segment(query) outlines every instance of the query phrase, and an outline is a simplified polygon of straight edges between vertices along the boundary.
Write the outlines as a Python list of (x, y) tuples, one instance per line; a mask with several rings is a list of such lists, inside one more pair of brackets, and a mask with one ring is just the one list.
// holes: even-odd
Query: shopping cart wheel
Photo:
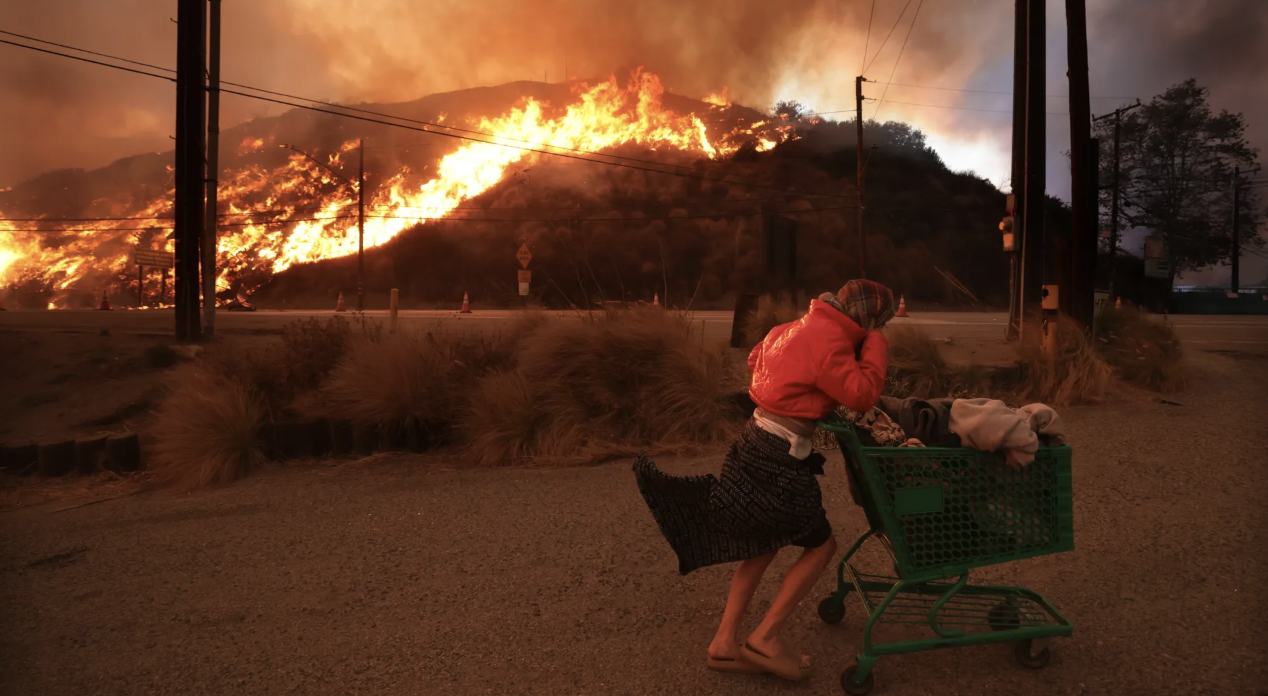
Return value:
[(1021, 665), (1030, 669), (1041, 669), (1047, 665), (1051, 656), (1049, 648), (1045, 646), (1037, 653), (1032, 654), (1032, 640), (1026, 639), (1017, 642), (1015, 649), (1015, 656), (1017, 660)]
[(1001, 631), (1018, 629), (1021, 623), (1020, 618), (1020, 614), (1017, 608), (1013, 606), (1005, 604), (994, 606), (988, 613), (988, 623), (993, 631)]
[(818, 609), (818, 614), (822, 621), (827, 624), (834, 625), (839, 623), (845, 618), (846, 610), (843, 597), (838, 606), (834, 606), (834, 596), (829, 596), (820, 602)]
[(863, 696), (871, 692), (874, 687), (874, 677), (872, 672), (869, 672), (866, 678), (860, 683), (856, 683), (855, 676), (859, 666), (856, 664), (847, 668), (842, 672), (840, 680), (843, 690), (851, 696)]

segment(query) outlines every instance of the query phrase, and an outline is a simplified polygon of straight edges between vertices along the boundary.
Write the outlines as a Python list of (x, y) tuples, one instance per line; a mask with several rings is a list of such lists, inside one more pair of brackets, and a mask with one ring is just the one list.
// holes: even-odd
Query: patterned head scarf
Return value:
[(834, 297), (831, 293), (824, 293), (819, 299), (833, 306), (844, 313), (865, 330), (880, 329), (895, 316), (896, 311), (891, 290), (873, 281), (856, 279), (848, 281)]

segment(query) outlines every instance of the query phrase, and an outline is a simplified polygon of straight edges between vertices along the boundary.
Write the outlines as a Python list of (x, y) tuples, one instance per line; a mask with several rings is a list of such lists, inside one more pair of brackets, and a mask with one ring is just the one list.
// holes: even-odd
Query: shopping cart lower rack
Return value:
[[(832, 415), (817, 425), (837, 437), (855, 500), (864, 509), (870, 528), (854, 542), (839, 564), (836, 590), (818, 606), (820, 618), (831, 625), (844, 620), (847, 595), (857, 592), (867, 616), (861, 655), (841, 675), (841, 687), (849, 694), (868, 694), (874, 686), (873, 668), (881, 656), (934, 649), (1015, 641), (1015, 658), (1024, 666), (1037, 669), (1046, 665), (1050, 656), (1047, 639), (1072, 635), (1072, 626), (1045, 597), (1024, 587), (968, 584), (970, 569), (1072, 550), (1073, 546), (1071, 447), (1039, 448), (1034, 462), (1017, 471), (1004, 465), (1002, 456), (964, 448), (917, 448), (863, 447), (852, 425)], [(894, 576), (863, 573), (849, 562), (868, 538), (879, 540), (892, 558)], [(881, 623), (923, 626), (931, 637), (874, 643), (873, 630)]]

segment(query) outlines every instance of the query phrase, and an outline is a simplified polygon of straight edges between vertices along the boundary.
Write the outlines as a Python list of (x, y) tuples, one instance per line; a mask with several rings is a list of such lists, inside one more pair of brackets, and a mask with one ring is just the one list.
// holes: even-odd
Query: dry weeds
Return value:
[(770, 295), (763, 295), (758, 300), (757, 306), (744, 320), (743, 336), (745, 346), (751, 348), (762, 342), (772, 329), (780, 325), (794, 321), (804, 314), (788, 300), (774, 300)]
[(1172, 393), (1184, 388), (1187, 372), (1180, 343), (1169, 323), (1157, 321), (1135, 307), (1125, 306), (1120, 309), (1109, 308), (1102, 312), (1097, 325), (1097, 345), (1102, 355), (1123, 380), (1165, 393)]
[(1097, 350), (1087, 335), (1077, 323), (1065, 316), (1059, 316), (1053, 327), (1055, 334), (1055, 349), (1052, 357), (1044, 354), (1041, 324), (1037, 321), (1027, 323), (1023, 342), (1017, 346), (1018, 355), (1023, 366), (1024, 378), (1018, 386), (1018, 396), (1024, 399), (1041, 401), (1051, 406), (1058, 407), (1081, 403), (1095, 403), (1104, 399), (1113, 383), (1113, 370)]
[(155, 441), (149, 464), (156, 484), (186, 492), (209, 485), (232, 482), (249, 474), (266, 464), (260, 432), (265, 421), (266, 409), (257, 396), (239, 382), (224, 379), (205, 367), (194, 366), (182, 371), (174, 377), (171, 394), (161, 407), (155, 419), (152, 431)]
[(889, 367), (886, 379), (886, 395), (898, 397), (939, 398), (945, 397), (966, 398), (991, 395), (994, 379), (994, 371), (984, 366), (977, 365), (961, 367), (948, 364), (941, 354), (938, 343), (923, 330), (913, 326), (894, 326), (885, 332), (890, 346), (888, 359)]
[(557, 321), (544, 324), (522, 340), (514, 369), (502, 371), (482, 381), (470, 400), (462, 428), (465, 454), (481, 466), (514, 466), (530, 461), (546, 464), (588, 461), (637, 452), (641, 447), (710, 444), (732, 436), (737, 413), (731, 393), (743, 386), (730, 353), (725, 348), (705, 346), (687, 321), (658, 310), (637, 309), (596, 315), (579, 321)]

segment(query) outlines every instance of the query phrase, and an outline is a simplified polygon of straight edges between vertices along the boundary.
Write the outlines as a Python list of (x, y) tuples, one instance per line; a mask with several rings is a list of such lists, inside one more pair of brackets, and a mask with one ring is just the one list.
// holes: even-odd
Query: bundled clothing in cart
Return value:
[(1007, 465), (1016, 468), (1029, 464), (1040, 446), (1058, 446), (1065, 443), (1064, 422), (1053, 409), (1039, 402), (1013, 409), (1000, 400), (984, 399), (899, 399), (882, 396), (872, 413), (862, 415), (843, 409), (838, 411), (845, 419), (854, 422), (865, 446), (901, 446), (966, 447), (989, 452), (1003, 452)]

